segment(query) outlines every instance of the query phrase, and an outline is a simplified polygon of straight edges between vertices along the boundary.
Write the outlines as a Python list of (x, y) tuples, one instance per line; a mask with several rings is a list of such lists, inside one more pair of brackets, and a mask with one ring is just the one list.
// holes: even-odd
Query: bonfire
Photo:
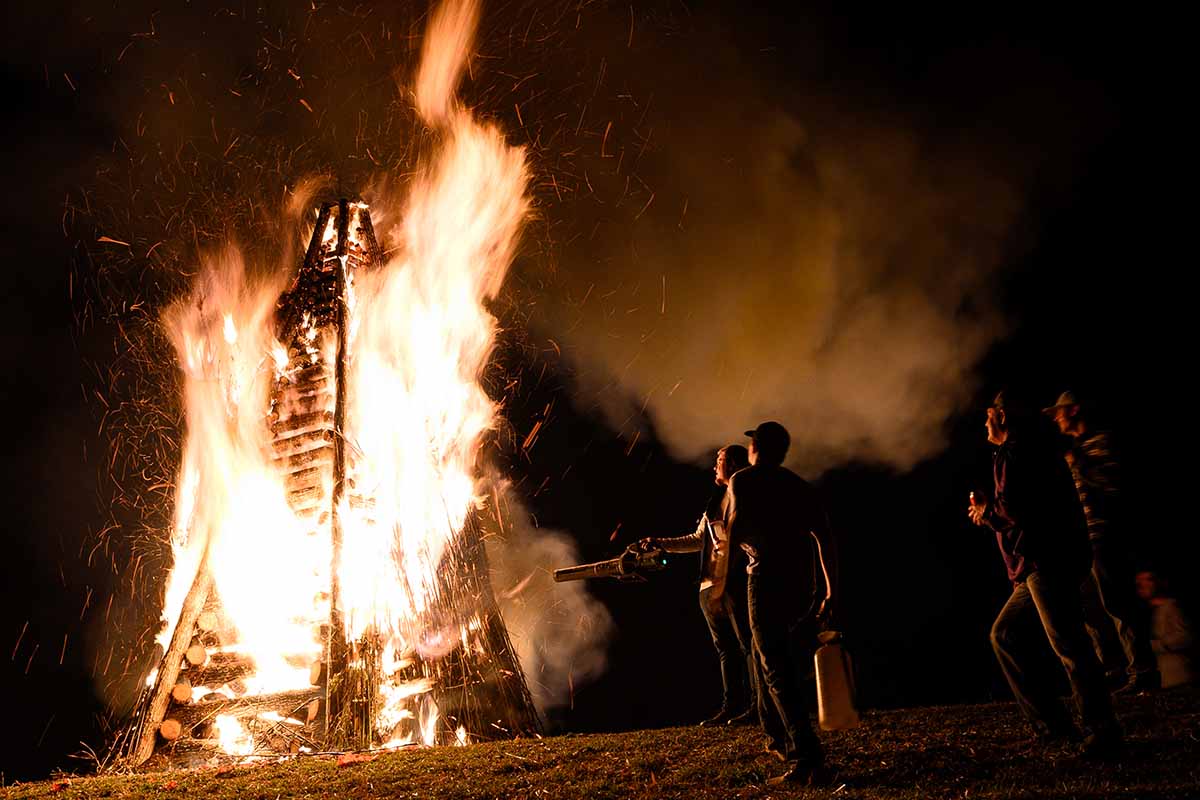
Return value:
[(162, 653), (117, 749), (124, 763), (141, 764), (156, 753), (180, 765), (220, 756), (250, 757), (466, 742), (537, 733), (539, 721), (491, 588), (477, 518), (484, 503), (477, 461), (482, 436), (495, 425), (497, 409), (477, 383), (491, 352), (497, 324), (485, 305), (503, 284), (528, 207), (525, 153), (455, 102), (454, 95), (476, 27), (478, 8), (473, 0), (453, 0), (431, 16), (415, 90), (416, 109), (435, 134), (436, 146), (409, 182), (407, 196), (396, 207), (378, 210), (389, 226), (377, 236), (368, 204), (346, 198), (317, 207), (303, 264), (280, 264), (274, 280), (250, 281), (236, 247), (207, 260), (191, 292), (164, 315), (182, 371), (187, 430), (175, 497), (172, 570), (163, 606)]

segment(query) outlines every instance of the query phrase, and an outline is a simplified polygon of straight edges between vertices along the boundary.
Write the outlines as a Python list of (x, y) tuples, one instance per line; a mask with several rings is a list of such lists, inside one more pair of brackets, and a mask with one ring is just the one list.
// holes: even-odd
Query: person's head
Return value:
[(1080, 405), (1072, 392), (1065, 391), (1059, 395), (1055, 404), (1042, 410), (1044, 414), (1052, 418), (1061, 433), (1066, 434), (1076, 434), (1082, 432), (1082, 418)]
[(986, 413), (986, 426), (988, 441), (996, 445), (1002, 444), (1010, 439), (1014, 433), (1030, 427), (1031, 407), (1022, 396), (1011, 390), (1003, 390), (996, 395)]
[(1148, 570), (1144, 570), (1137, 573), (1135, 577), (1137, 595), (1144, 600), (1151, 601), (1158, 597), (1163, 596), (1165, 588), (1161, 579), (1153, 572)]
[(760, 423), (755, 429), (744, 432), (750, 439), (749, 452), (749, 464), (777, 466), (782, 464), (790, 445), (790, 436), (787, 430), (780, 423), (772, 421)]
[(741, 445), (731, 444), (718, 451), (714, 468), (715, 482), (722, 486), (726, 485), (734, 473), (748, 466), (749, 460), (747, 449)]

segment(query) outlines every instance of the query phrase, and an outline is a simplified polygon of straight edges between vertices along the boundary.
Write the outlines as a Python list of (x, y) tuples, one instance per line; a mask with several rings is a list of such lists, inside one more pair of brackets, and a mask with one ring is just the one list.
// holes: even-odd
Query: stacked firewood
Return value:
[[(222, 724), (233, 725), (246, 736), (245, 754), (283, 754), (317, 750), (322, 737), (320, 713), (323, 690), (318, 684), (306, 689), (269, 694), (249, 695), (245, 680), (255, 672), (252, 660), (238, 650), (234, 633), (220, 612), (219, 598), (213, 592), (196, 622), (191, 643), (184, 652), (180, 671), (170, 692), (170, 700), (165, 717), (158, 727), (159, 738), (170, 745), (168, 756), (178, 764), (189, 754), (208, 756), (223, 746), (220, 728)], [(320, 680), (319, 661), (314, 676)]]

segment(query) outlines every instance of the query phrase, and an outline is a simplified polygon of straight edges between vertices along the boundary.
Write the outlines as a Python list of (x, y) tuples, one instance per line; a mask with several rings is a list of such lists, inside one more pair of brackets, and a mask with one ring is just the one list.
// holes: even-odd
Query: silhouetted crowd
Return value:
[[(1020, 394), (998, 393), (984, 415), (987, 437), (994, 448), (991, 488), (970, 493), (968, 515), (973, 524), (992, 530), (1013, 590), (993, 623), (990, 640), (999, 665), (1032, 732), (1031, 746), (1077, 748), (1081, 758), (1107, 761), (1121, 757), (1125, 741), (1113, 707), (1112, 694), (1193, 685), (1195, 640), (1189, 622), (1161, 576), (1138, 566), (1118, 459), (1109, 432), (1094, 427), (1085, 409), (1069, 391), (1041, 409)], [(747, 433), (749, 446), (729, 445), (718, 452), (714, 469), (717, 491), (693, 533), (678, 537), (641, 539), (634, 549), (700, 553), (700, 605), (719, 659), (723, 688), (721, 709), (701, 725), (758, 724), (765, 735), (764, 749), (779, 758), (787, 768), (768, 782), (826, 786), (835, 778), (812, 726), (803, 678), (809, 671), (821, 629), (829, 627), (836, 569), (828, 518), (815, 488), (783, 465), (791, 437), (779, 422), (765, 422)], [(1048, 641), (1070, 686), (1075, 714), (1058, 696), (1056, 675), (1049, 674), (1040, 653)], [(827, 720), (822, 706), (822, 727), (846, 724)], [(822, 642), (837, 634), (825, 631)]]

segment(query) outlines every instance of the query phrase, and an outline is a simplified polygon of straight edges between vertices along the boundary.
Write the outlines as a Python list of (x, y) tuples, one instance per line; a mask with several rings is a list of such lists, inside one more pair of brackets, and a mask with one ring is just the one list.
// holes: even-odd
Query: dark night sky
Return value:
[[(842, 544), (842, 620), (857, 659), (863, 702), (874, 707), (978, 700), (1005, 696), (987, 644), (987, 630), (1007, 590), (993, 544), (964, 521), (965, 492), (988, 476), (989, 458), (979, 407), (1001, 383), (1019, 382), (1049, 400), (1066, 386), (1095, 397), (1125, 444), (1130, 493), (1139, 507), (1137, 536), (1153, 560), (1188, 590), (1198, 546), (1178, 520), (1190, 487), (1178, 452), (1192, 422), (1183, 381), (1191, 289), (1175, 237), (1180, 141), (1172, 119), (1181, 113), (1162, 20), (1096, 17), (1030, 7), (811, 8), (759, 3), (748, 13), (731, 4), (654, 4), (640, 11), (598, 3), (562, 16), (563, 27), (578, 26), (561, 69), (583, 69), (606, 57), (614, 74), (660, 59), (661, 74), (629, 75), (630, 84), (681, 99), (663, 104), (706, 103), (714, 137), (737, 129), (736, 105), (705, 92), (706, 74), (689, 69), (716, 31), (768, 105), (803, 118), (814, 97), (841, 96), (844, 105), (919, 121), (920, 129), (969, 153), (978, 141), (981, 167), (1019, 176), (1023, 200), (1004, 230), (1002, 253), (974, 301), (1000, 312), (1004, 330), (959, 377), (969, 398), (944, 420), (945, 445), (910, 470), (854, 461), (819, 475)], [(80, 559), (80, 548), (103, 523), (98, 475), (108, 457), (94, 372), (115, 335), (108, 325), (80, 329), (70, 276), (82, 233), (63, 222), (64, 199), (101, 184), (96, 171), (154, 87), (117, 85), (111, 51), (145, 28), (153, 8), (38, 3), (7, 9), (2, 67), (6, 90), (4, 236), (10, 290), (2, 295), (4, 408), (10, 435), (2, 466), (8, 513), (0, 659), (11, 721), (0, 767), (5, 779), (43, 774), (96, 735), (92, 720), (101, 707), (92, 690), (83, 638), (115, 579)], [(508, 418), (519, 439), (552, 399), (557, 410), (528, 459), (506, 453), (513, 477), (540, 525), (569, 532), (585, 560), (608, 557), (634, 537), (687, 530), (710, 489), (706, 462), (673, 458), (650, 418), (635, 446), (578, 384), (591, 365), (550, 357), (537, 322), (502, 339), (501, 361), (526, 375), (541, 374), (508, 403)], [(553, 720), (567, 730), (619, 729), (696, 721), (716, 703), (717, 671), (687, 567), (640, 585), (597, 584), (592, 588), (617, 622), (605, 674), (576, 690), (573, 707), (554, 712)], [(581, 202), (544, 203), (526, 238), (570, 240), (598, 213)], [(537, 245), (517, 265), (514, 291), (534, 296), (555, 279), (537, 272)], [(510, 127), (509, 102), (483, 90), (476, 103)], [(548, 85), (588, 93), (595, 73), (548, 77)], [(532, 4), (485, 8), (485, 36), (504, 27), (487, 21), (527, 12)], [(536, 154), (550, 173), (561, 164), (550, 145)], [(734, 163), (752, 165), (757, 153), (730, 147)], [(730, 440), (755, 419), (730, 419)], [(991, 198), (965, 196), (963, 214)], [(640, 48), (625, 48), (631, 18)], [(121, 204), (109, 186), (96, 202)], [(552, 71), (556, 61), (542, 53), (537, 68)], [(501, 318), (516, 326), (524, 316), (509, 309)], [(219, 47), (200, 36), (199, 52)]]

